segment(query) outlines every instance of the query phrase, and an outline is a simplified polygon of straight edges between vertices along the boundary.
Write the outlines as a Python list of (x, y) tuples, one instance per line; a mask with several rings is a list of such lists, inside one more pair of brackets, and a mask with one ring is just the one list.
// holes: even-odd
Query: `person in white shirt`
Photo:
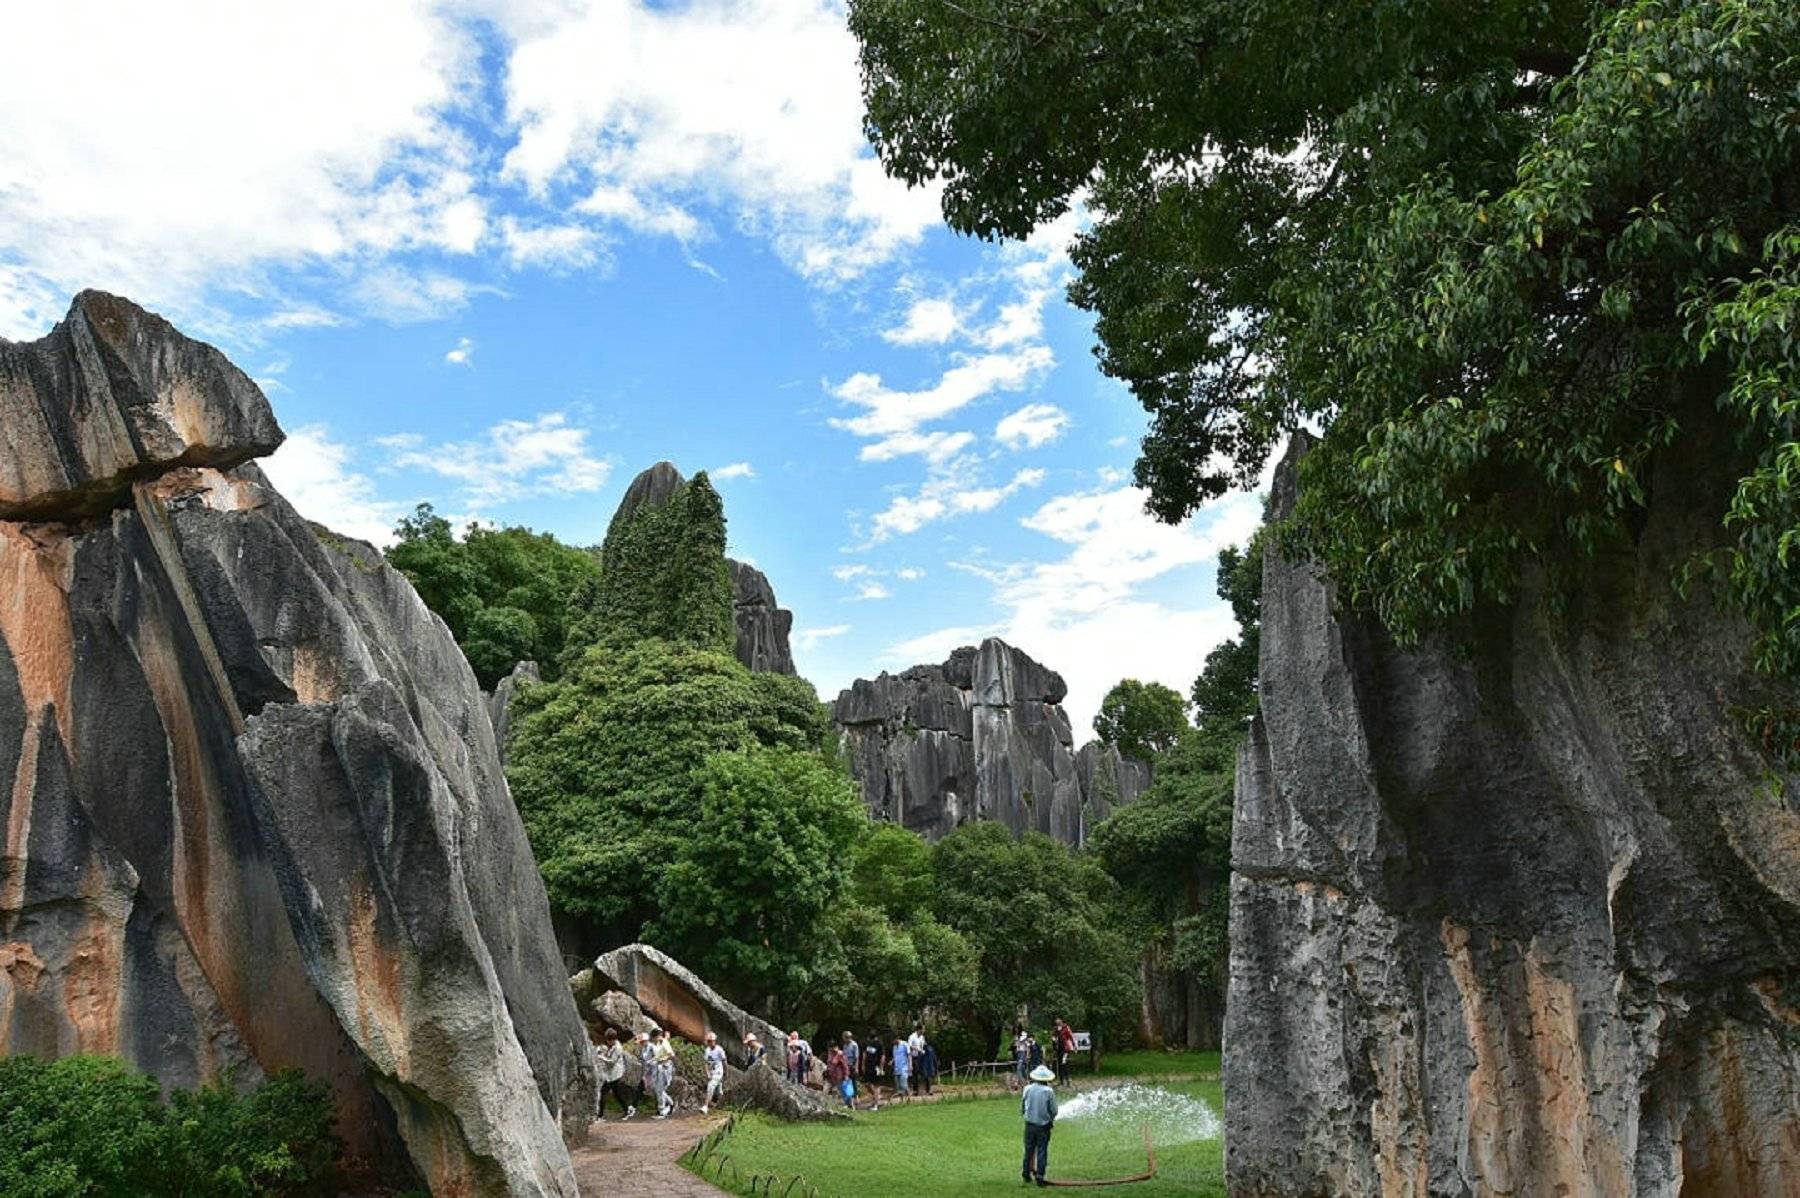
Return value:
[(674, 1063), (674, 1051), (665, 1031), (659, 1028), (653, 1030), (650, 1035), (648, 1072), (651, 1076), (651, 1085), (657, 1099), (658, 1113), (654, 1118), (665, 1119), (674, 1111), (674, 1103), (668, 1092), (673, 1079)]
[(705, 1036), (705, 1045), (703, 1053), (707, 1079), (706, 1089), (701, 1108), (701, 1114), (707, 1114), (711, 1104), (721, 1091), (725, 1076), (726, 1054), (718, 1044), (716, 1034), (708, 1030)]

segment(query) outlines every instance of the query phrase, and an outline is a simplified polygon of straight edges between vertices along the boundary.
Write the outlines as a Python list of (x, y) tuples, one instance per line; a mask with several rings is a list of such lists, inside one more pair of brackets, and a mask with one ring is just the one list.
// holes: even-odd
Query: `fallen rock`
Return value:
[(264, 399), (222, 356), (124, 301), (86, 292), (57, 331), (29, 346), (0, 343), (0, 469), (9, 519), (0, 526), (0, 927), (0, 1052), (116, 1054), (168, 1085), (193, 1086), (235, 1067), (244, 1079), (294, 1065), (333, 1089), (341, 1137), (367, 1172), (421, 1180), (440, 1194), (575, 1195), (564, 1138), (584, 1135), (595, 1083), (583, 1028), (565, 985), (543, 888), (500, 769), (489, 718), (471, 671), (448, 633), (374, 547), (314, 532), (247, 461), (281, 440)]
[[(1749, 631), (1703, 595), (1680, 598), (1669, 579), (1717, 530), (1730, 470), (1709, 481), (1706, 445), (1685, 433), (1680, 453), (1652, 464), (1656, 487), (1637, 543), (1594, 561), (1589, 579), (1557, 606), (1534, 579), (1514, 609), (1489, 613), (1462, 643), (1399, 649), (1373, 620), (1345, 613), (1312, 567), (1266, 551), (1258, 717), (1240, 754), (1234, 826), (1230, 974), (1224, 1069), (1228, 1184), (1234, 1194), (1371, 1194), (1800, 1194), (1800, 814), (1791, 777), (1782, 798), (1770, 792), (1771, 765), (1736, 714), (1739, 707), (1792, 707), (1800, 697), (1749, 669)], [(1276, 476), (1274, 514), (1292, 510), (1293, 460)]]
[[(771, 1054), (783, 1051), (786, 1035), (769, 1023), (746, 1012), (722, 996), (691, 971), (660, 950), (645, 944), (631, 944), (598, 956), (592, 969), (600, 983), (627, 995), (662, 1028), (692, 1043), (701, 1043), (709, 1030), (717, 1035), (729, 1061), (742, 1068), (750, 1062), (742, 1043), (744, 1034), (754, 1033)], [(814, 1074), (822, 1079), (822, 1065), (814, 1060)]]
[(734, 1078), (728, 1077), (724, 1093), (726, 1102), (733, 1107), (757, 1110), (787, 1121), (816, 1122), (849, 1118), (847, 1110), (825, 1091), (793, 1084), (777, 1073), (766, 1060), (758, 1062)]

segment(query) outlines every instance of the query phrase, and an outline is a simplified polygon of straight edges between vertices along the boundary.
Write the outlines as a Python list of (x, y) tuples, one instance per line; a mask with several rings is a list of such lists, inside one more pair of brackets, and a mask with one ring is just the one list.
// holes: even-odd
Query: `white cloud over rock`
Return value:
[(552, 412), (527, 420), (504, 420), (488, 428), (482, 436), (469, 440), (433, 444), (413, 433), (384, 438), (380, 443), (391, 451), (390, 468), (420, 470), (457, 482), (462, 503), (480, 508), (537, 496), (591, 493), (600, 489), (611, 472), (611, 465), (589, 451), (589, 431), (571, 424), (564, 413)]

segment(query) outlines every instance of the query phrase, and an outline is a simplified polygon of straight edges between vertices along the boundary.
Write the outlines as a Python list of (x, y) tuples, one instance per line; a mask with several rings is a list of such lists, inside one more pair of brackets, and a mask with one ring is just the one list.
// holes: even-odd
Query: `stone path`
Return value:
[(570, 1153), (582, 1195), (619, 1194), (669, 1196), (673, 1198), (716, 1198), (724, 1192), (681, 1168), (676, 1159), (723, 1119), (719, 1116), (676, 1116), (660, 1122), (641, 1115), (623, 1123), (615, 1119), (592, 1125), (588, 1144)]

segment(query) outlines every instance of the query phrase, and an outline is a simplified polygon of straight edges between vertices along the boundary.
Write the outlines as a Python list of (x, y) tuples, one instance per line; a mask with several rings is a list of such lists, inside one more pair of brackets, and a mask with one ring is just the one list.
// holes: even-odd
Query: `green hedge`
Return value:
[(230, 1198), (241, 1195), (326, 1196), (336, 1193), (336, 1161), (341, 1147), (332, 1133), (333, 1107), (325, 1087), (309, 1084), (297, 1070), (282, 1073), (242, 1095), (226, 1079), (194, 1092), (174, 1091), (165, 1104), (156, 1083), (113, 1058), (78, 1056), (47, 1063), (26, 1055), (0, 1060), (0, 1194), (21, 1198)]

